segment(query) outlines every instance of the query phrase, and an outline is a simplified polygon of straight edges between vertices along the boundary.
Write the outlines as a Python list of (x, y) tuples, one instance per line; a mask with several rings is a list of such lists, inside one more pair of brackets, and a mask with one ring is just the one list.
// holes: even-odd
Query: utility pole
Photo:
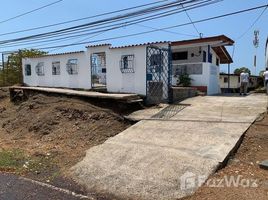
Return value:
[(5, 73), (4, 75), (5, 71), (4, 69), (5, 69), (4, 53), (3, 51), (2, 53), (2, 83), (4, 87), (5, 85)]
[(259, 46), (259, 30), (255, 30), (254, 33), (254, 37), (253, 44), (255, 48), (254, 63), (255, 75), (258, 75), (256, 74), (257, 60), (257, 50)]

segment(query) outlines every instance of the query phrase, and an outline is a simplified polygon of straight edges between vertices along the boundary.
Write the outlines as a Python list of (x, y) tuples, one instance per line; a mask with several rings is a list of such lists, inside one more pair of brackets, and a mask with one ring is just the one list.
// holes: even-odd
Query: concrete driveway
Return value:
[[(95, 192), (117, 196), (123, 199), (161, 199), (165, 200), (170, 199), (178, 199), (191, 194), (215, 171), (237, 144), (241, 137), (249, 127), (261, 113), (266, 112), (267, 104), (267, 96), (258, 94), (245, 97), (198, 97), (187, 100), (181, 103), (189, 105), (183, 109), (179, 105), (177, 111), (174, 105), (171, 110), (163, 106), (162, 114), (158, 119), (154, 113), (153, 119), (146, 114), (141, 121), (118, 135), (108, 140), (102, 145), (91, 148), (87, 153), (86, 157), (72, 169), (74, 177), (78, 182), (87, 186), (89, 192)], [(174, 115), (169, 115), (172, 110)], [(168, 118), (164, 116), (172, 116)]]

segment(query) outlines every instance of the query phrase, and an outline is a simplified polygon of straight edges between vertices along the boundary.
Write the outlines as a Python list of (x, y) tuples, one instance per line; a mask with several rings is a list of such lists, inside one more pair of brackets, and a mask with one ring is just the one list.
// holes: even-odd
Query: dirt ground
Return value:
[[(7, 162), (3, 164), (2, 169), (0, 164), (0, 171), (19, 172), (23, 171), (22, 175), (43, 181), (50, 182), (55, 185), (60, 184), (65, 184), (65, 175), (68, 175), (68, 169), (82, 159), (85, 155), (86, 150), (96, 145), (103, 143), (110, 137), (114, 136), (129, 127), (131, 123), (125, 120), (121, 115), (122, 109), (104, 109), (105, 106), (101, 108), (83, 100), (76, 99), (59, 96), (58, 97), (39, 94), (30, 97), (27, 101), (21, 102), (15, 104), (10, 102), (7, 89), (0, 89), (0, 152), (2, 151), (2, 158), (12, 164), (13, 160), (20, 162), (23, 168), (29, 170), (21, 170), (21, 167), (13, 168), (8, 166)], [(8, 160), (13, 155), (12, 162)]]
[[(85, 155), (85, 151), (94, 146), (103, 143), (109, 138), (119, 133), (129, 127), (131, 123), (123, 119), (122, 115), (133, 111), (133, 107), (121, 107), (115, 104), (109, 105), (105, 102), (101, 103), (92, 102), (59, 96), (48, 96), (40, 94), (32, 96), (26, 101), (14, 104), (9, 101), (9, 95), (7, 89), (0, 88), (0, 171), (10, 172), (15, 173), (52, 184), (60, 187), (70, 189), (75, 192), (85, 194), (84, 189), (68, 178), (68, 169), (82, 159)], [(193, 195), (182, 200), (268, 200), (268, 170), (260, 169), (258, 163), (268, 159), (268, 114), (249, 128), (239, 149), (231, 158), (225, 167), (210, 177), (208, 181)], [(241, 179), (253, 180), (251, 187), (244, 186), (234, 187), (223, 186), (215, 187), (218, 181), (230, 176), (239, 177), (243, 177)], [(112, 197), (98, 197), (98, 199), (115, 199)]]
[[(236, 153), (232, 157), (229, 161), (226, 167), (219, 171), (215, 174), (211, 176), (209, 180), (192, 196), (182, 200), (252, 200), (268, 200), (268, 170), (261, 169), (258, 164), (260, 162), (268, 159), (268, 114), (263, 119), (256, 121), (250, 128), (247, 132), (243, 141), (240, 147)], [(229, 180), (231, 176), (235, 177), (235, 180), (241, 180), (239, 187), (230, 187), (226, 184), (224, 184), (228, 182), (222, 182), (219, 186), (220, 180)], [(247, 181), (242, 182), (243, 179)]]

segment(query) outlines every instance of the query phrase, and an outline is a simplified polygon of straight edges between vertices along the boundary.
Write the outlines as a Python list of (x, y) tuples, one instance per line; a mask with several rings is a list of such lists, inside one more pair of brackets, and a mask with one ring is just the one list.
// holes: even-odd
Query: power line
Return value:
[[(191, 23), (184, 23), (186, 24), (182, 24), (174, 26), (167, 27), (159, 29), (155, 29), (154, 31), (150, 31), (139, 33), (122, 36), (117, 37), (113, 38), (109, 38), (100, 40), (85, 42), (68, 44), (59, 46), (49, 47), (45, 47), (41, 49), (49, 49), (57, 47), (64, 47), (78, 45), (89, 43), (91, 43), (103, 41), (117, 39), (139, 35), (150, 33), (154, 32), (159, 31), (170, 29), (178, 27), (193, 24)], [(244, 12), (248, 12), (254, 10), (262, 8), (265, 8), (266, 11), (268, 5), (262, 5), (264, 6), (260, 6), (247, 9), (238, 11), (236, 12), (230, 13), (223, 15), (221, 15), (205, 19), (192, 22), (195, 23), (199, 23), (211, 20), (216, 19), (233, 15), (239, 14)], [(261, 16), (263, 15), (264, 11), (263, 12), (259, 17), (258, 17), (256, 21), (258, 21)], [(256, 22), (254, 22), (253, 25), (254, 26)]]
[[(151, 33), (153, 32), (170, 29), (179, 27), (189, 25), (192, 23), (183, 23), (185, 24), (181, 24), (167, 27), (155, 30), (138, 33), (127, 35), (110, 38), (103, 39), (94, 41), (82, 42), (83, 43), (69, 44), (61, 45), (49, 47), (44, 47), (40, 49), (50, 49), (55, 48), (72, 46), (85, 44), (90, 43), (100, 42), (104, 41), (117, 39), (134, 36)], [(243, 13), (248, 12), (259, 9), (264, 8), (268, 6), (268, 4), (260, 6), (247, 9), (241, 10), (234, 12), (225, 14), (212, 17), (195, 21), (193, 22), (196, 23), (201, 23), (203, 22), (217, 19), (235, 15)]]
[[(244, 37), (257, 23), (261, 18), (266, 11), (267, 9), (267, 7), (264, 8), (264, 9), (260, 14), (248, 28), (245, 32), (240, 35), (237, 39), (235, 39), (236, 42)], [(232, 59), (234, 58), (236, 47), (234, 43), (233, 48), (232, 55)]]
[[(189, 36), (194, 37), (196, 37), (196, 35), (189, 34), (176, 32), (167, 30), (160, 30), (167, 33), (169, 33), (179, 35)], [(157, 30), (157, 28), (145, 25), (139, 24), (134, 24), (137, 26), (148, 28), (153, 30)]]
[(49, 25), (42, 26), (26, 29), (10, 32), (0, 34), (0, 36), (10, 35), (20, 33), (26, 32), (43, 29), (58, 26), (68, 24), (76, 22), (85, 20), (99, 17), (108, 15), (122, 12), (130, 10), (133, 10), (139, 8), (146, 7), (152, 5), (161, 3), (166, 1), (168, 0), (160, 0), (160, 1), (149, 3), (132, 7), (127, 8), (119, 10), (108, 12), (101, 14), (85, 17), (72, 20), (61, 22), (53, 24), (49, 24)]
[[(86, 44), (100, 42), (111, 40), (119, 39), (129, 37), (135, 36), (142, 35), (150, 33), (168, 29), (171, 29), (188, 25), (189, 25), (193, 24), (190, 22), (188, 23), (187, 23), (171, 26), (162, 28), (155, 30), (143, 32), (126, 35), (114, 37), (103, 39), (92, 41), (84, 42), (73, 44), (68, 44), (56, 46), (48, 47), (39, 48), (42, 49), (49, 49), (63, 47), (73, 46)], [(248, 12), (266, 7), (268, 7), (268, 4), (260, 6), (256, 7), (254, 7), (234, 12), (216, 16), (199, 20), (195, 21), (192, 22), (196, 23), (200, 23), (213, 20), (230, 16), (237, 15), (243, 13)]]
[(189, 14), (188, 13), (186, 9), (185, 11), (183, 4), (182, 7), (184, 10), (186, 14), (193, 26), (195, 30), (201, 38), (201, 34), (198, 30), (195, 24), (194, 22), (193, 24), (193, 21)]
[[(93, 32), (87, 32), (83, 34), (69, 36), (67, 37), (62, 37), (57, 39), (53, 39), (39, 42), (36, 41), (41, 39), (34, 39), (34, 42), (16, 42), (17, 45), (4, 45), (4, 47), (8, 47), (21, 46), (23, 44), (34, 44), (48, 42), (54, 41), (58, 41), (65, 40), (69, 38), (74, 38), (84, 36), (86, 36), (90, 34), (94, 34), (99, 33), (104, 31), (106, 32), (112, 30), (113, 30), (127, 26), (133, 25), (137, 25), (138, 23), (154, 19), (159, 19), (161, 17), (167, 16), (167, 14), (163, 16), (158, 16), (157, 14), (157, 18), (154, 14), (154, 18), (149, 18), (151, 19), (145, 18), (144, 18), (140, 21), (141, 20), (136, 21), (136, 20), (125, 23), (120, 23), (119, 26), (114, 27), (106, 29)], [(94, 28), (96, 29), (91, 29), (93, 30), (97, 30), (100, 28)], [(46, 37), (46, 38), (50, 38), (53, 36), (48, 36), (50, 37)], [(63, 35), (70, 35), (68, 34), (60, 34)], [(177, 11), (176, 13), (178, 13), (182, 11)], [(81, 32), (86, 32), (84, 31), (78, 31)], [(112, 27), (110, 26), (105, 26), (108, 27)], [(171, 13), (171, 14), (175, 14), (173, 13), (175, 12)], [(168, 15), (170, 15), (169, 13)], [(3, 48), (3, 45), (2, 46)]]
[[(158, 18), (163, 17), (178, 13), (183, 11), (178, 11), (176, 8), (174, 13), (174, 10), (170, 10), (173, 12), (162, 12), (162, 13), (143, 18), (117, 24), (115, 24), (119, 26), (113, 27), (114, 25), (107, 26), (105, 27), (110, 27), (112, 26), (112, 28), (110, 28), (94, 32), (86, 32), (85, 34), (77, 35), (70, 36), (69, 38), (81, 36), (89, 34), (95, 34), (103, 31), (107, 31), (117, 29), (125, 26), (129, 26), (132, 25), (146, 21), (156, 19), (160, 19)], [(209, 4), (208, 2), (213, 3), (219, 1), (213, 1), (209, 0), (211, 1), (203, 1), (203, 2), (207, 3), (202, 5), (202, 1), (201, 4), (197, 3), (190, 6), (187, 6), (187, 9), (192, 9), (207, 5)], [(18, 43), (22, 40), (22, 41), (27, 39), (24, 38), (21, 38), (12, 40), (5, 41), (1, 41), (2, 44), (15, 42)], [(30, 44), (36, 43), (40, 43), (36, 41), (41, 39), (43, 38), (35, 38), (35, 36), (34, 35), (32, 39), (30, 35), (29, 37), (28, 35), (27, 40), (35, 40), (35, 42), (34, 42)], [(63, 38), (51, 40), (46, 40), (49, 41), (53, 41), (65, 39), (68, 37), (63, 37)], [(54, 36), (52, 36), (48, 35), (50, 36), (46, 36), (46, 38), (52, 37), (56, 37)], [(68, 34), (62, 34), (61, 32), (60, 36), (66, 35)], [(98, 29), (100, 29), (101, 28), (97, 28), (94, 30)], [(78, 31), (81, 32), (85, 32), (83, 31)], [(31, 43), (26, 43), (29, 44)], [(103, 26), (102, 28), (104, 28)], [(95, 29), (91, 29), (93, 30)], [(10, 47), (9, 45), (8, 47)]]
[[(110, 25), (93, 29), (90, 30), (97, 30), (103, 28), (109, 28), (107, 29), (106, 29), (94, 32), (88, 32), (88, 30), (80, 31), (74, 31), (77, 33), (83, 33), (85, 34), (74, 35), (67, 37), (62, 37), (58, 39), (49, 40), (43, 41), (46, 42), (53, 41), (57, 41), (68, 38), (72, 38), (76, 37), (85, 36), (89, 34), (95, 34), (99, 32), (105, 31), (112, 30), (123, 27), (128, 26), (135, 24), (139, 22), (142, 22), (153, 19), (158, 18), (160, 17), (158, 13), (157, 15), (154, 15), (147, 17), (135, 20), (125, 22), (113, 25)], [(38, 40), (42, 40), (42, 38), (36, 38), (32, 39), (28, 39), (28, 40), (32, 40), (36, 41), (31, 43), (21, 42), (15, 42), (18, 44), (30, 44), (43, 43), (41, 42), (35, 42)], [(73, 33), (64, 33), (66, 34), (62, 34), (59, 36), (69, 35)], [(55, 36), (48, 36), (45, 38), (53, 38), (57, 36)], [(159, 14), (167, 14), (166, 13), (166, 12), (162, 13)], [(13, 46), (20, 46), (18, 45), (10, 45)], [(9, 46), (4, 46), (7, 47), (11, 47)], [(170, 13), (173, 14), (175, 13)], [(153, 17), (155, 18), (150, 18)], [(9, 43), (11, 43), (10, 41)], [(140, 21), (141, 20), (143, 21)], [(111, 27), (113, 28), (110, 28)]]
[(182, 2), (192, 3), (200, 1), (205, 2), (214, 1), (212, 0), (203, 1), (201, 0), (191, 0), (185, 1), (187, 0), (182, 0), (179, 2), (177, 1), (159, 6), (150, 8), (144, 10), (140, 10), (135, 12), (125, 14), (106, 19), (99, 20), (92, 22), (80, 25), (67, 28), (61, 29), (54, 31), (44, 33), (18, 38), (1, 41), (2, 45), (4, 43), (14, 42), (24, 40), (39, 38), (57, 35), (58, 34), (62, 34), (68, 32), (79, 30), (87, 28), (101, 24), (114, 22), (116, 20), (122, 20), (126, 18), (139, 16), (140, 15), (144, 15), (153, 12), (157, 12), (164, 9), (169, 9), (178, 5), (182, 5)]
[(257, 23), (261, 18), (266, 11), (267, 9), (267, 7), (264, 8), (264, 9), (260, 14), (248, 28), (244, 33), (239, 36), (236, 40), (237, 41), (244, 37)]
[(0, 21), (0, 24), (8, 22), (21, 17), (29, 14), (43, 9), (51, 6), (58, 3), (62, 2), (64, 0), (59, 0), (54, 2), (53, 2), (40, 7), (29, 11), (18, 15), (4, 20), (2, 21)]

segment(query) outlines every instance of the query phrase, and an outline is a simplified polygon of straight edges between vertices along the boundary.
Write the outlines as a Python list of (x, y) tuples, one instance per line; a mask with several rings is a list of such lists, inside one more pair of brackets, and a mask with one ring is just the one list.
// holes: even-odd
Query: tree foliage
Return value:
[(187, 87), (191, 86), (191, 82), (192, 80), (188, 74), (182, 74), (184, 75), (180, 75), (178, 81), (177, 85), (180, 86)]
[(234, 70), (234, 74), (240, 75), (241, 74), (244, 69), (245, 71), (246, 72), (250, 74), (251, 74), (250, 68), (249, 70), (247, 67), (240, 67), (242, 68), (238, 68)]
[(12, 53), (6, 58), (5, 59), (4, 66), (2, 66), (2, 70), (0, 72), (0, 86), (8, 86), (18, 84), (22, 84), (23, 80), (22, 69), (23, 71), (22, 60), (23, 58), (36, 56), (45, 54), (48, 52), (41, 51), (37, 49), (23, 49), (16, 52)]

